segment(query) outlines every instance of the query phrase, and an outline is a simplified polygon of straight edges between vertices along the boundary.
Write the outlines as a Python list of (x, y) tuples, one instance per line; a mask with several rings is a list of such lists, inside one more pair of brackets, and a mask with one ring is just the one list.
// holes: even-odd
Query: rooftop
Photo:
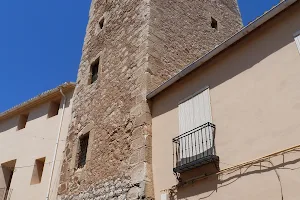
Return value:
[(60, 95), (60, 89), (64, 92), (68, 92), (74, 90), (75, 86), (75, 83), (70, 82), (66, 82), (58, 86), (57, 87), (46, 91), (37, 96), (32, 98), (27, 101), (13, 107), (1, 113), (0, 114), (0, 121), (11, 117), (15, 115), (19, 114), (38, 105), (46, 102)]

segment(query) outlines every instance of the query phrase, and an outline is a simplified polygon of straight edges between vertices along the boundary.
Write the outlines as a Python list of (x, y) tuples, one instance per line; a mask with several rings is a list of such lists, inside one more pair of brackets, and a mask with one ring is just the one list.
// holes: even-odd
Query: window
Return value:
[(183, 134), (208, 122), (212, 122), (210, 99), (209, 89), (207, 88), (206, 88), (197, 93), (191, 97), (186, 99), (179, 104), (179, 122), (180, 134)]
[[(2, 195), (7, 196), (11, 191), (11, 189), (10, 188), (13, 177), (14, 172), (15, 170), (16, 160), (12, 160), (1, 164), (0, 168), (0, 172), (2, 177), (0, 179), (0, 183), (2, 190), (2, 191), (0, 191), (0, 197), (1, 197), (1, 192), (4, 193)], [(4, 188), (5, 190), (4, 192), (3, 190)]]
[[(212, 122), (210, 99), (209, 89), (205, 87), (205, 89), (180, 103), (179, 106), (179, 127), (180, 135), (185, 133), (190, 132), (195, 129), (201, 127), (209, 122)], [(213, 138), (212, 133), (208, 131), (209, 127), (206, 127), (198, 133), (199, 140), (193, 145), (191, 138), (187, 137), (183, 137), (181, 141), (185, 144), (180, 146), (181, 150), (182, 150), (183, 154), (181, 154), (181, 161), (184, 163), (192, 157), (198, 157), (208, 150), (212, 147), (204, 138)], [(201, 146), (203, 140), (206, 145), (205, 148)], [(199, 151), (192, 151), (192, 148), (188, 148), (191, 146), (195, 147), (193, 148)], [(187, 151), (183, 150), (185, 149), (190, 149)]]
[(25, 128), (27, 123), (29, 114), (22, 114), (21, 116), (20, 114), (18, 125), (17, 130), (20, 130)]
[(90, 70), (90, 76), (91, 74), (90, 81), (89, 80), (90, 84), (94, 83), (98, 78), (98, 74), (99, 62), (99, 58), (94, 62), (92, 64)]
[(83, 168), (85, 166), (86, 162), (87, 154), (89, 139), (89, 133), (86, 134), (81, 137), (80, 137), (79, 141), (79, 145), (78, 162), (78, 168)]
[(59, 110), (60, 106), (60, 101), (62, 100), (58, 99), (60, 100), (52, 101), (51, 100), (50, 104), (48, 112), (48, 118), (54, 117), (54, 116), (58, 115)]
[(295, 41), (299, 52), (300, 54), (300, 31), (296, 33), (295, 36)]
[(219, 28), (218, 27), (218, 24), (217, 20), (212, 17), (211, 18), (211, 27), (215, 29)]
[(179, 103), (179, 136), (173, 138), (173, 161), (174, 159), (173, 167), (174, 165), (173, 172), (182, 173), (186, 171), (194, 168), (203, 166), (209, 163), (213, 163), (217, 170), (219, 170), (219, 158), (216, 154), (215, 147), (215, 125), (211, 123), (212, 121), (211, 108), (210, 101), (209, 88), (207, 87), (205, 88)]
[(42, 158), (36, 159), (31, 180), (31, 185), (37, 184), (41, 183), (42, 176), (44, 168), (45, 163), (45, 159), (47, 158), (44, 157)]
[(99, 28), (102, 29), (103, 29), (104, 23), (104, 17), (102, 17), (99, 22)]

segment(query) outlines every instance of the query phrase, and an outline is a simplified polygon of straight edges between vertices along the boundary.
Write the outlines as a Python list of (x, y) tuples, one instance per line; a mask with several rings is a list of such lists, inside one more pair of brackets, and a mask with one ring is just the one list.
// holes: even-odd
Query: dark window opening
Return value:
[(50, 102), (50, 106), (48, 112), (48, 118), (54, 117), (54, 116), (58, 115), (60, 106), (60, 101), (62, 100), (58, 99), (60, 100), (52, 101)]
[(99, 22), (99, 25), (100, 29), (103, 29), (104, 25), (104, 17), (102, 17)]
[(211, 27), (215, 29), (219, 28), (218, 27), (218, 24), (217, 20), (212, 17), (211, 18)]
[(94, 83), (98, 78), (99, 64), (99, 58), (94, 62), (92, 63), (90, 72), (91, 74), (90, 80), (90, 84)]
[(89, 139), (89, 133), (85, 134), (84, 136), (80, 137), (79, 142), (79, 147), (78, 164), (78, 168), (83, 168), (85, 166), (86, 162), (87, 154)]
[(17, 129), (20, 130), (25, 128), (27, 123), (29, 114), (23, 114), (21, 115), (20, 115)]
[(16, 163), (16, 160), (12, 160), (5, 163), (3, 163), (1, 164), (1, 168), (3, 175), (3, 179), (1, 181), (1, 185), (5, 185), (7, 189), (8, 188), (10, 187), (13, 175)]
[(11, 160), (11, 161), (4, 163), (1, 164), (0, 169), (2, 176), (2, 177), (0, 180), (0, 185), (2, 186), (0, 189), (0, 199), (9, 199), (11, 195), (12, 191), (11, 184), (13, 177), (14, 172), (15, 170), (16, 160)]
[(31, 185), (37, 184), (41, 183), (44, 167), (45, 163), (45, 159), (46, 159), (44, 156), (43, 158), (37, 159), (36, 158), (34, 167), (31, 181)]

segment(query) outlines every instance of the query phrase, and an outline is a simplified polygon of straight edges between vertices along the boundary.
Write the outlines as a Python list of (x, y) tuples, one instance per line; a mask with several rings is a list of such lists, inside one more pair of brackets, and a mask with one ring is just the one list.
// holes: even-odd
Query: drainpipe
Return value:
[(65, 110), (66, 98), (66, 97), (63, 92), (61, 88), (60, 87), (60, 92), (63, 97), (63, 105), (62, 112), (61, 116), (58, 130), (56, 143), (53, 157), (51, 169), (49, 182), (47, 192), (46, 200), (49, 200), (51, 185), (53, 177), (54, 170), (56, 158), (58, 149), (59, 141), (61, 133), (62, 124)]

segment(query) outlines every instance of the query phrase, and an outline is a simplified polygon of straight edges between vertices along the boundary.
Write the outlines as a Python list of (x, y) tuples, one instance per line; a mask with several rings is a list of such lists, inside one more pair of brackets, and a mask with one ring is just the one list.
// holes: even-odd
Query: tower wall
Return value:
[[(153, 198), (151, 155), (151, 116), (146, 99), (147, 92), (156, 87), (176, 73), (186, 65), (207, 52), (241, 27), (240, 15), (235, 0), (230, 0), (227, 7), (221, 0), (207, 1), (191, 0), (187, 1), (179, 0), (168, 1), (162, 0), (126, 0), (122, 1), (104, 0), (94, 0), (91, 6), (89, 22), (87, 28), (74, 96), (72, 119), (69, 131), (61, 175), (59, 194), (62, 200), (93, 199), (130, 199)], [(89, 132), (90, 135), (86, 166), (82, 169), (77, 169), (76, 165), (78, 154), (80, 136)], [(91, 64), (99, 58), (99, 68), (98, 79), (93, 84), (89, 84)], [(211, 28), (211, 17), (218, 19), (218, 30)], [(103, 28), (98, 24), (104, 19)]]
[[(150, 4), (151, 9), (150, 16), (149, 45), (149, 66), (153, 74), (151, 83), (148, 88), (152, 90), (181, 70), (187, 65), (204, 55), (216, 46), (238, 31), (242, 26), (241, 18), (236, 0), (190, 0), (186, 1), (180, 0), (165, 1), (161, 0), (151, 0)], [(212, 17), (217, 21), (217, 29), (211, 27)]]

